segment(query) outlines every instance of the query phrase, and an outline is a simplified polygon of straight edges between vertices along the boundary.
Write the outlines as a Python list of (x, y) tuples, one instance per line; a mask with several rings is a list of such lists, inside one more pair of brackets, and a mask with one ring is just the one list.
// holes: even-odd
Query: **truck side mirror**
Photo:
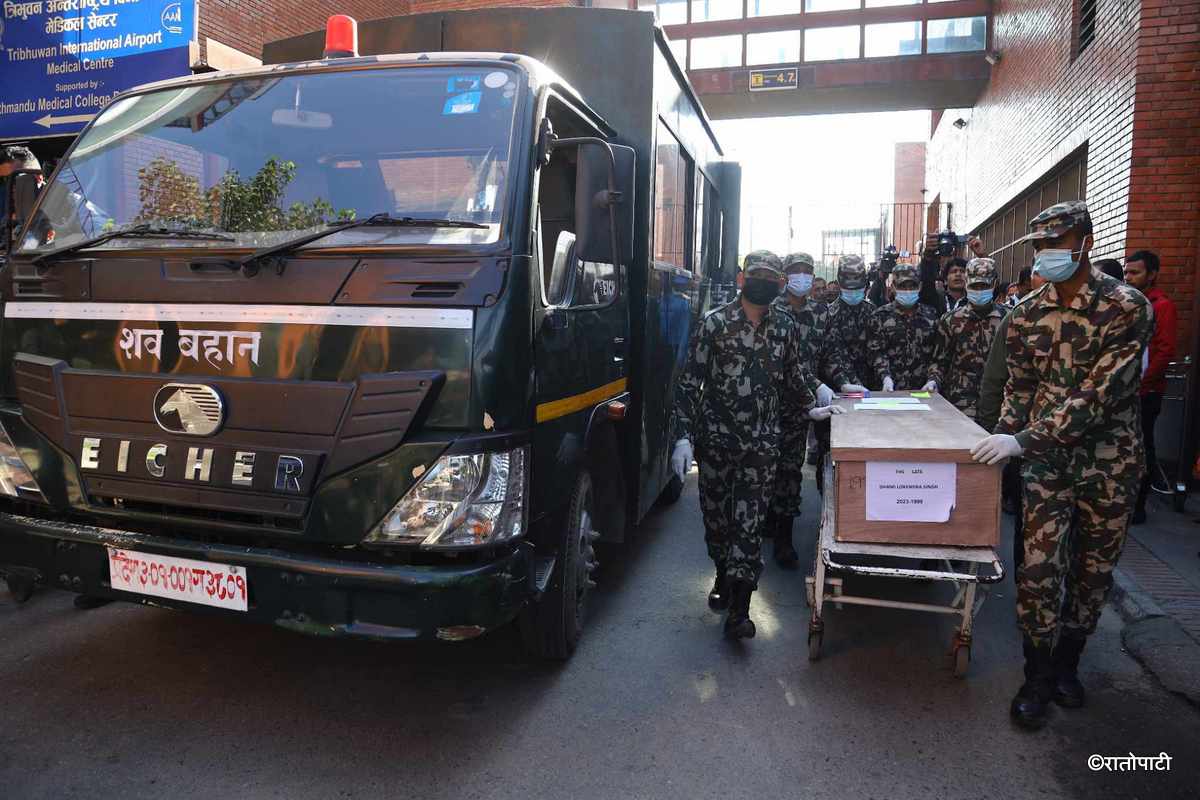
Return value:
[(577, 258), (586, 262), (597, 262), (617, 265), (631, 263), (633, 253), (635, 170), (635, 152), (633, 148), (609, 143), (596, 139), (579, 141), (576, 168), (575, 225)]

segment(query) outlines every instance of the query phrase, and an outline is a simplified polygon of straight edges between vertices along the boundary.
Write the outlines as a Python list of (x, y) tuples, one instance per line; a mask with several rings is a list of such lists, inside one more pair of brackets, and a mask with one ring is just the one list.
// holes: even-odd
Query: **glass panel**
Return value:
[(805, 0), (805, 12), (818, 12), (857, 9), (861, 7), (861, 0)]
[(976, 17), (936, 20), (929, 20), (927, 24), (927, 53), (946, 53), (984, 50), (986, 46), (986, 17)]
[(680, 66), (686, 68), (687, 64), (687, 40), (671, 40), (668, 36), (668, 44), (676, 60)]
[(639, 10), (650, 10), (655, 11), (658, 21), (663, 25), (683, 24), (687, 22), (687, 0), (658, 0), (654, 2), (650, 0), (639, 0)]
[[(915, 5), (920, 4), (922, 0), (865, 0), (865, 8), (871, 8), (910, 5)], [(938, 1), (936, 0), (929, 0), (932, 2)]]
[(806, 61), (816, 61), (850, 59), (859, 58), (859, 48), (860, 26), (845, 26), (843, 27), (817, 28), (805, 30), (804, 53)]
[(655, 210), (653, 259), (656, 261), (686, 268), (686, 219), (687, 207), (686, 186), (690, 163), (689, 159), (684, 155), (677, 139), (660, 121), (657, 130), (654, 201)]
[(781, 63), (797, 63), (800, 58), (800, 31), (781, 31), (747, 35), (746, 47), (746, 65), (776, 64)]
[(880, 57), (921, 54), (921, 26), (919, 21), (865, 25), (865, 57)]
[(691, 58), (690, 69), (718, 68), (740, 66), (742, 57), (742, 35), (729, 35), (727, 36), (697, 38), (691, 40)]
[(691, 21), (695, 22), (721, 20), (738, 19), (742, 17), (742, 0), (692, 0), (691, 5), (692, 12)]
[(801, 0), (747, 0), (747, 16), (751, 17), (768, 16), (800, 13), (802, 5)]

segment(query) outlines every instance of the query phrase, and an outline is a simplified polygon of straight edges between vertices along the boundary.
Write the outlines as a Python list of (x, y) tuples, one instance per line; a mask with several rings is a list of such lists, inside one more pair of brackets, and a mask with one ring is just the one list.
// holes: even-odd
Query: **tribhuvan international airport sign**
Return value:
[(76, 133), (118, 93), (137, 85), (189, 73), (191, 44), (196, 38), (196, 0), (177, 2), (158, 0), (0, 0), (0, 139), (28, 138)]

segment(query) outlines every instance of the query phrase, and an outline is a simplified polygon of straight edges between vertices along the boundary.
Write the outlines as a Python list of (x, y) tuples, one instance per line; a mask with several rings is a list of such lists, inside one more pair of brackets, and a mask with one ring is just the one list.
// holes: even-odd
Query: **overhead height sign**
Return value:
[(76, 133), (119, 92), (143, 83), (187, 74), (190, 67), (190, 43), (196, 39), (196, 0), (0, 0), (0, 139), (28, 138)]

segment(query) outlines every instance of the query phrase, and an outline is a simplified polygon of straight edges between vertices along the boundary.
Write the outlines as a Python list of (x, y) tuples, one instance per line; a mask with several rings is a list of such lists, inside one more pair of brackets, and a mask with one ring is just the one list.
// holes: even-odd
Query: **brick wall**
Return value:
[(1159, 253), (1163, 266), (1158, 285), (1173, 298), (1180, 311), (1179, 344), (1182, 352), (1191, 352), (1193, 333), (1200, 205), (1200, 0), (1142, 0), (1131, 171), (1132, 179), (1126, 252), (1147, 248)]
[(324, 28), (330, 15), (342, 13), (364, 20), (409, 13), (409, 6), (426, 5), (418, 0), (308, 0), (304, 2), (284, 2), (280, 0), (200, 0), (199, 15), (199, 39), (202, 44), (206, 37), (210, 37), (256, 58), (261, 58), (263, 43)]

